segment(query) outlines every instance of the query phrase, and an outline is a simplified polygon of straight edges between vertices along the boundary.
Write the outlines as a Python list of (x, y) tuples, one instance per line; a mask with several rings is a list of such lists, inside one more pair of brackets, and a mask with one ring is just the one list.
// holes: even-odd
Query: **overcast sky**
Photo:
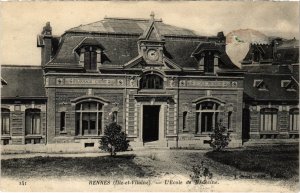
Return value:
[(1, 18), (0, 21), (1, 32), (0, 37), (0, 59), (2, 64), (40, 65), (40, 49), (36, 47), (36, 37), (41, 31), (46, 22), (50, 20), (54, 35), (60, 35), (67, 29), (81, 25), (101, 20), (106, 16), (113, 17), (149, 18), (150, 12), (154, 10), (156, 18), (162, 18), (165, 23), (194, 30), (201, 35), (216, 35), (217, 32), (224, 31), (225, 35), (233, 30), (251, 28), (262, 32), (271, 36), (281, 36), (287, 38), (299, 37), (299, 7), (298, 2), (200, 2), (196, 1), (186, 2), (181, 1), (179, 2), (170, 1), (166, 2), (138, 2), (134, 1), (114, 2), (80, 2), (76, 1), (62, 2), (4, 2), (0, 3)]

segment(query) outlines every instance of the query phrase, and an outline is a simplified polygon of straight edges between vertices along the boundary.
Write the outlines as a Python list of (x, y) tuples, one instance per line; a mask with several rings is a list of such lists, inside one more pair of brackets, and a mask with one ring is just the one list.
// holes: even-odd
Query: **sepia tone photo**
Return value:
[(1, 171), (0, 190), (6, 192), (16, 191), (101, 192), (293, 192), (299, 192), (299, 2), (203, 1), (71, 1), (31, 2), (0, 2), (0, 53), (1, 75)]

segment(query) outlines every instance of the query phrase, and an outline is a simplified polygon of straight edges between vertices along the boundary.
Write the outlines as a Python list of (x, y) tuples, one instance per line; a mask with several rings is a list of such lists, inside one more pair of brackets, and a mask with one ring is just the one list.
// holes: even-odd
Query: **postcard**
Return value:
[(203, 1), (29, 1), (25, 2), (0, 2), (1, 112), (1, 191), (6, 192), (16, 191), (21, 192), (169, 192), (299, 192), (299, 2)]

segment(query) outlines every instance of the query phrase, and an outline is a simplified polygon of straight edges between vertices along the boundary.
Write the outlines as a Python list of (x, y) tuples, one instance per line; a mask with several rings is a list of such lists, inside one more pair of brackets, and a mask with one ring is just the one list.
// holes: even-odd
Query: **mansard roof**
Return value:
[[(247, 73), (246, 75), (245, 73), (244, 84), (244, 90), (245, 100), (260, 101), (298, 101), (299, 99), (299, 83), (289, 74), (273, 74), (253, 73)], [(282, 81), (288, 81), (286, 80), (292, 81), (296, 86), (296, 90), (292, 90), (292, 91), (282, 86)], [(261, 81), (265, 85), (266, 89), (260, 89), (256, 87), (255, 86), (255, 81)]]
[[(76, 69), (82, 69), (83, 67), (79, 65), (79, 53), (74, 51), (84, 42), (89, 42), (92, 44), (98, 44), (102, 46), (106, 59), (101, 66), (104, 68), (111, 68), (120, 69), (127, 63), (139, 56), (138, 43), (139, 41), (148, 40), (163, 41), (164, 45), (164, 55), (174, 63), (178, 64), (181, 69), (195, 70), (199, 69), (197, 58), (193, 57), (192, 53), (199, 47), (200, 43), (207, 41), (215, 41), (219, 38), (216, 36), (206, 37), (208, 36), (200, 36), (191, 30), (181, 28), (165, 24), (161, 20), (153, 19), (135, 19), (113, 18), (105, 18), (104, 20), (97, 22), (73, 28), (65, 32), (62, 36), (59, 48), (56, 54), (45, 67)], [(221, 59), (230, 65), (225, 67), (235, 69), (236, 67), (231, 61), (223, 48)]]
[(1, 77), (6, 80), (7, 84), (8, 85), (3, 85), (1, 89), (1, 97), (2, 99), (11, 98), (21, 98), (19, 99), (28, 98), (45, 98), (46, 96), (44, 85), (43, 75), (43, 71), (41, 67), (42, 66), (37, 66), (5, 65), (1, 65)]
[[(56, 55), (47, 65), (56, 66), (62, 65), (67, 66), (79, 67), (79, 56), (74, 53), (74, 48), (78, 47), (83, 40), (87, 37), (89, 37), (100, 42), (104, 49), (105, 54), (109, 59), (102, 65), (106, 65), (115, 66), (113, 65), (121, 66), (125, 64), (131, 60), (139, 55), (138, 50), (137, 41), (139, 36), (132, 37), (126, 36), (122, 36), (118, 37), (114, 36), (88, 35), (85, 36), (73, 34), (65, 34), (60, 47)], [(191, 38), (175, 39), (171, 38), (165, 40), (165, 55), (176, 63), (183, 67), (192, 68), (197, 68), (198, 62), (191, 54), (197, 47), (200, 42), (200, 39)]]
[[(104, 20), (99, 21), (92, 23), (84, 25), (81, 25), (77, 27), (67, 30), (67, 32), (92, 32), (96, 33), (117, 34), (129, 34), (142, 35), (145, 30), (149, 27), (149, 23), (152, 20), (146, 19), (123, 18), (113, 18), (105, 17)], [(158, 28), (160, 32), (161, 35), (168, 36), (197, 36), (197, 35), (194, 31), (170, 25), (163, 23), (161, 19), (155, 19), (155, 24)]]

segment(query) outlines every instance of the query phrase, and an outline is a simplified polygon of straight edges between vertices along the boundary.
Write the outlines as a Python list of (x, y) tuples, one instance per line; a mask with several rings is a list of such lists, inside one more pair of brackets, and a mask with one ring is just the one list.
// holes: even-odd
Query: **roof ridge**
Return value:
[[(129, 18), (123, 17), (125, 18), (121, 17), (109, 17), (105, 16), (104, 19), (104, 20), (108, 19), (106, 20), (125, 20), (138, 21), (142, 21), (149, 22), (150, 19), (142, 18)], [(155, 22), (163, 22), (162, 18), (158, 19), (154, 19)]]

